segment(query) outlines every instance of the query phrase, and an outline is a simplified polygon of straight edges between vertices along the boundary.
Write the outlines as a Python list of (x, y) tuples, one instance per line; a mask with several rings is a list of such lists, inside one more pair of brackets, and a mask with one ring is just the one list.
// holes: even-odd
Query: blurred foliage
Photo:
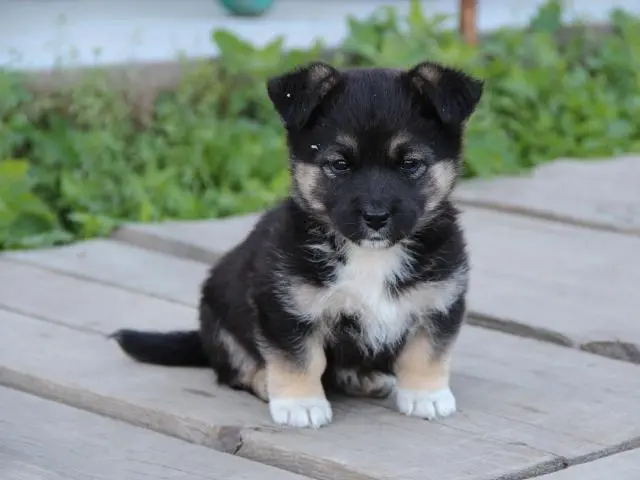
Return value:
[(450, 26), (452, 18), (426, 15), (415, 0), (408, 15), (400, 16), (391, 8), (382, 8), (366, 20), (348, 19), (349, 33), (341, 48), (329, 54), (320, 42), (307, 50), (285, 50), (280, 37), (259, 48), (223, 30), (212, 33), (220, 54), (219, 59), (188, 69), (176, 89), (157, 96), (151, 114), (142, 119), (133, 106), (136, 102), (110, 87), (102, 74), (90, 75), (67, 91), (33, 95), (19, 74), (0, 71), (0, 250), (53, 245), (109, 233), (120, 222), (221, 217), (265, 208), (286, 194), (289, 183), (283, 129), (266, 95), (265, 78), (306, 62), (322, 58), (338, 65), (408, 67), (428, 58), (464, 69), (486, 80), (485, 96), (468, 126), (465, 159), (466, 177), (512, 173), (563, 156), (587, 158), (640, 150), (640, 19), (618, 10), (611, 11), (611, 32), (603, 33), (582, 24), (572, 24), (572, 35), (561, 32), (563, 11), (560, 1), (548, 1), (524, 29), (500, 29), (481, 39), (479, 47), (467, 46)]

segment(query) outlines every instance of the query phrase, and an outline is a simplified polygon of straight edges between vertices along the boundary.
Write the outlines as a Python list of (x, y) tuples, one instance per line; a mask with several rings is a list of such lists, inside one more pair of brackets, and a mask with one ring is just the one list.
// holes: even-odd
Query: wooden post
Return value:
[(467, 43), (473, 45), (477, 45), (477, 0), (460, 0), (459, 7), (459, 29), (461, 34)]

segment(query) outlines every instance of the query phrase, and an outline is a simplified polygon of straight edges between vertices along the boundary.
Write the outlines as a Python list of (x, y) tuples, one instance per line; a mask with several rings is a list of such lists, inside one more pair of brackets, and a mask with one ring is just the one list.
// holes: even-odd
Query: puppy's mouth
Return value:
[[(331, 228), (348, 242), (356, 246), (369, 249), (383, 249), (390, 248), (402, 241), (412, 232), (413, 223), (411, 218), (403, 218), (401, 217), (384, 219), (384, 222), (374, 222), (370, 219), (362, 219), (347, 211), (347, 215), (340, 215), (330, 216)], [(400, 224), (396, 219), (400, 218)]]
[(384, 228), (381, 230), (375, 230), (365, 227), (362, 238), (356, 243), (363, 248), (378, 249), (390, 248), (394, 243), (391, 238), (390, 232), (388, 228)]
[(359, 246), (363, 248), (372, 249), (384, 249), (388, 248), (392, 246), (392, 242), (388, 239), (383, 238), (372, 238), (364, 239), (358, 242)]

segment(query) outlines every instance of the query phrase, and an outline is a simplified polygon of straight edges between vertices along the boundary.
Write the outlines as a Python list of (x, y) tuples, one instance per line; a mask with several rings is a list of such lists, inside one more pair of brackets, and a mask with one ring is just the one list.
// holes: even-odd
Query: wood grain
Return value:
[(630, 155), (609, 159), (576, 160), (565, 159), (542, 165), (529, 173), (518, 176), (478, 179), (462, 182), (457, 189), (455, 196), (458, 201), (464, 204), (482, 206), (505, 211), (514, 212), (586, 226), (640, 235), (640, 157)]
[[(106, 284), (88, 281), (72, 276), (65, 275), (40, 267), (6, 260), (0, 256), (0, 305), (10, 310), (51, 322), (63, 324), (75, 329), (107, 335), (119, 329), (133, 327), (152, 330), (191, 329), (197, 328), (197, 311), (194, 307), (157, 297), (140, 294)], [(183, 278), (181, 284), (197, 292), (200, 279), (196, 274), (190, 282)], [(142, 290), (154, 288), (153, 279), (146, 283), (138, 280), (137, 284)], [(143, 265), (138, 264), (142, 273), (146, 270)], [(144, 257), (138, 257), (138, 262), (144, 261)]]
[[(552, 342), (640, 364), (640, 322), (634, 321), (640, 308), (640, 297), (635, 292), (640, 281), (640, 268), (636, 267), (640, 245), (640, 237), (605, 231), (599, 231), (532, 218), (470, 207), (463, 209), (462, 220), (469, 243), (472, 265), (469, 304), (473, 322), (479, 325)], [(163, 299), (192, 306), (197, 305), (199, 288), (209, 268), (207, 264), (148, 251), (123, 243), (105, 240), (95, 240), (64, 247), (26, 252), (11, 252), (4, 255), (7, 259), (156, 296)], [(216, 221), (192, 226), (190, 235), (203, 239), (217, 238), (222, 228)], [(212, 242), (210, 251), (213, 256), (223, 253)], [(47, 292), (28, 292), (23, 295), (47, 295)], [(23, 282), (31, 282), (27, 275)], [(241, 233), (236, 230), (234, 239)]]
[[(315, 478), (377, 479), (402, 478), (407, 480), (453, 478), (464, 480), (515, 479), (527, 474), (541, 474), (561, 467), (563, 463), (581, 461), (635, 445), (640, 437), (640, 380), (636, 366), (534, 341), (471, 327), (465, 328), (453, 362), (452, 385), (462, 411), (446, 421), (432, 423), (401, 416), (386, 402), (334, 398), (334, 423), (317, 431), (296, 431), (274, 428), (264, 405), (249, 395), (214, 386), (212, 372), (190, 369), (171, 369), (138, 364), (124, 357), (115, 345), (95, 334), (77, 331), (10, 312), (0, 312), (0, 335), (5, 346), (0, 352), (0, 383), (127, 421), (134, 424)], [(24, 339), (30, 339), (26, 349)]]
[(217, 480), (305, 480), (302, 476), (219, 452), (94, 414), (6, 388), (0, 388), (0, 429), (2, 436), (0, 443), (0, 477), (4, 480), (154, 480), (161, 479), (200, 480), (204, 479)]
[(81, 279), (90, 279), (109, 285), (115, 285), (135, 292), (139, 292), (194, 306), (199, 298), (199, 283), (204, 280), (209, 266), (203, 263), (161, 254), (119, 242), (101, 239), (95, 239), (61, 247), (37, 250), (8, 252), (4, 254), (5, 258), (25, 263), (44, 267), (51, 270), (69, 274)]
[(558, 342), (633, 362), (640, 362), (640, 323), (635, 320), (640, 309), (640, 297), (635, 293), (640, 282), (640, 271), (637, 260), (640, 249), (640, 238), (603, 231), (597, 231), (508, 214), (470, 208), (465, 208), (462, 217), (469, 243), (472, 264), (469, 303), (471, 312), (486, 320), (487, 324), (519, 334), (519, 326), (529, 327), (531, 334), (546, 340), (550, 331)]
[(185, 258), (211, 263), (224, 252), (230, 249), (242, 240), (260, 217), (261, 212), (247, 215), (237, 216), (216, 220), (213, 224), (210, 220), (190, 221), (170, 221), (152, 224), (131, 223), (122, 226), (113, 234), (113, 238), (147, 249)]

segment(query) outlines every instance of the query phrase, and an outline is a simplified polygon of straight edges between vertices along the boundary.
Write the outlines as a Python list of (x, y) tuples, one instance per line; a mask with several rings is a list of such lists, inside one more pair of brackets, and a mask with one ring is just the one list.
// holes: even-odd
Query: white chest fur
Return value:
[(307, 321), (324, 323), (329, 329), (340, 314), (355, 315), (359, 318), (362, 332), (361, 344), (376, 352), (384, 346), (398, 341), (409, 326), (435, 310), (446, 311), (455, 300), (464, 286), (466, 272), (462, 271), (448, 279), (443, 281), (418, 284), (414, 287), (404, 291), (399, 295), (392, 295), (388, 290), (388, 285), (406, 278), (409, 273), (408, 265), (410, 253), (401, 245), (385, 249), (362, 248), (351, 245), (345, 249), (346, 263), (336, 265), (335, 281), (328, 287), (319, 288), (300, 281), (293, 281), (289, 284), (287, 305), (292, 313)]

